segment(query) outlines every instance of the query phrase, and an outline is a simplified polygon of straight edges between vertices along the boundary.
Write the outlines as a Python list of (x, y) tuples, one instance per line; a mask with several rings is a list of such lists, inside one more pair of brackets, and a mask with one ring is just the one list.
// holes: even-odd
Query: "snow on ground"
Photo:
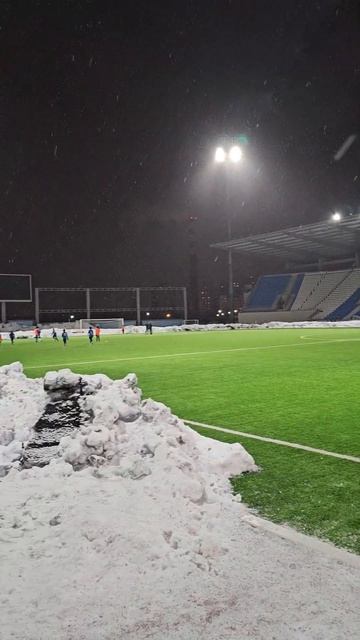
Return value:
[(43, 388), (42, 380), (30, 380), (22, 372), (22, 366), (19, 362), (11, 365), (0, 367), (0, 477), (2, 473), (2, 469), (20, 457), (22, 452), (22, 443), (29, 440), (32, 427), (41, 415), (44, 409), (46, 401), (46, 395)]
[[(163, 405), (150, 400), (142, 401), (135, 376), (131, 374), (118, 382), (101, 375), (85, 376), (82, 403), (84, 427), (61, 441), (58, 455), (48, 467), (19, 471), (16, 463), (0, 484), (0, 603), (1, 639), (6, 640), (148, 640), (258, 640), (349, 640), (358, 638), (359, 617), (360, 564), (356, 557), (320, 542), (316, 548), (309, 542), (285, 539), (265, 528), (250, 525), (247, 509), (231, 494), (228, 476), (257, 469), (253, 460), (240, 444), (231, 445), (207, 439), (190, 430)], [(0, 368), (0, 377), (9, 379), (1, 388), (0, 402), (12, 398), (14, 433), (20, 433), (22, 422), (20, 402), (27, 389), (39, 389), (43, 381), (27, 381), (18, 367)], [(69, 370), (47, 374), (45, 384), (48, 389), (58, 389), (78, 382)], [(21, 396), (15, 397), (11, 386), (21, 383)]]
[[(360, 320), (346, 320), (342, 321), (312, 321), (290, 322), (281, 322), (275, 321), (259, 324), (253, 323), (249, 324), (239, 323), (223, 324), (225, 323), (192, 324), (165, 326), (153, 326), (153, 333), (193, 332), (235, 330), (258, 329), (299, 329), (338, 328), (360, 328)], [(4, 340), (9, 340), (9, 332), (12, 328), (16, 333), (16, 338), (27, 339), (34, 339), (34, 333), (33, 329), (22, 329), (10, 324), (5, 326), (0, 332)], [(59, 339), (64, 325), (55, 324), (51, 327), (45, 326), (41, 331), (41, 337), (51, 338), (52, 333), (53, 326), (57, 331)], [(126, 325), (125, 330), (125, 334), (145, 334), (145, 326)], [(68, 336), (75, 337), (87, 335), (87, 329), (82, 330), (75, 328), (67, 328)], [(123, 334), (119, 328), (102, 329), (102, 335)]]

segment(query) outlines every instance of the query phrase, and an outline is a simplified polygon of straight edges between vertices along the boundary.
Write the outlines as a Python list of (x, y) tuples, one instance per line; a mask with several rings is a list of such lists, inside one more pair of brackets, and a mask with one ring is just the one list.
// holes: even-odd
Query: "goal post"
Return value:
[(184, 325), (190, 325), (194, 324), (198, 325), (199, 323), (199, 319), (185, 319), (184, 321)]
[(79, 330), (85, 330), (92, 326), (98, 326), (102, 329), (122, 329), (124, 326), (124, 318), (84, 318), (79, 320)]

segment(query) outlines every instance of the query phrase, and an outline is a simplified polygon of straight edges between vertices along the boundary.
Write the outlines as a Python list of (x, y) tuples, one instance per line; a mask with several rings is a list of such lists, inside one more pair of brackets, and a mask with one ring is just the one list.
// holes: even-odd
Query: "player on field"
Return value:
[(90, 344), (92, 344), (94, 335), (94, 332), (92, 326), (90, 326), (88, 330), (88, 336)]
[(39, 327), (35, 327), (34, 336), (35, 334), (35, 338), (36, 344), (41, 336), (41, 331)]
[(96, 341), (96, 342), (100, 342), (100, 337), (101, 329), (99, 325), (96, 325), (95, 331)]
[(53, 340), (58, 341), (58, 338), (57, 333), (54, 327), (52, 330), (52, 336)]
[(9, 336), (12, 346), (14, 343), (15, 337), (15, 333), (12, 331), (10, 331)]
[(66, 346), (68, 339), (68, 334), (66, 330), (64, 329), (66, 328), (64, 328), (61, 335), (63, 342), (64, 346)]

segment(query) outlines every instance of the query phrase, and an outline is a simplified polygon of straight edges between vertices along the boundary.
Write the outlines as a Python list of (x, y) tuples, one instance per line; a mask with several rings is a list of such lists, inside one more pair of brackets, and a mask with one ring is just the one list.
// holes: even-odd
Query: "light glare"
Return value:
[(221, 163), (225, 162), (226, 158), (226, 154), (223, 148), (222, 147), (218, 147), (215, 152), (215, 162), (217, 163)]
[(229, 157), (231, 162), (236, 163), (238, 163), (242, 158), (243, 154), (242, 149), (238, 146), (232, 146), (229, 152)]
[(342, 218), (342, 216), (340, 212), (336, 212), (332, 214), (332, 220), (336, 222), (340, 221)]

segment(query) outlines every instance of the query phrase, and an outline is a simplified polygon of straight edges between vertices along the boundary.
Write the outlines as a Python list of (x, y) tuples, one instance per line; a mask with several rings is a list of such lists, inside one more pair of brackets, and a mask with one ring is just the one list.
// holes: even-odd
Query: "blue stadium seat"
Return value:
[(329, 321), (333, 321), (345, 319), (360, 306), (360, 288), (358, 288), (352, 295), (339, 306), (330, 313), (325, 319)]
[(292, 276), (291, 274), (284, 274), (280, 275), (273, 275), (263, 276), (259, 278), (254, 289), (251, 294), (247, 303), (246, 308), (248, 310), (271, 310), (276, 308), (282, 295), (284, 295), (291, 280)]

